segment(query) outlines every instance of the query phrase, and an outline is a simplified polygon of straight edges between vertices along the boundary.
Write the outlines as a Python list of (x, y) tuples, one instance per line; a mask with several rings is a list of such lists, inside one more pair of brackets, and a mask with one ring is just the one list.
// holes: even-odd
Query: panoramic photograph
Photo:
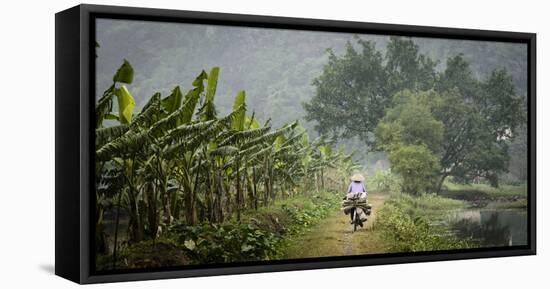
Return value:
[(328, 32), (97, 18), (95, 25), (95, 196), (93, 218), (95, 271), (241, 264), (300, 259), (500, 248), (528, 245), (528, 139), (527, 128), (528, 46), (522, 43)]

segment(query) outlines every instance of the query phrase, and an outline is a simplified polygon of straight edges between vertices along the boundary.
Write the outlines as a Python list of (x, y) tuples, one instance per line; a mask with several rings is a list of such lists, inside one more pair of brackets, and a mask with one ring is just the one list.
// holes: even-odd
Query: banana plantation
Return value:
[[(130, 63), (125, 60), (113, 77), (113, 82), (96, 102), (96, 167), (96, 207), (95, 211), (96, 253), (111, 257), (115, 264), (121, 244), (132, 244), (159, 239), (175, 224), (191, 227), (206, 224), (241, 223), (242, 214), (269, 206), (278, 200), (297, 197), (331, 189), (342, 189), (342, 182), (356, 167), (350, 154), (332, 149), (332, 142), (322, 137), (310, 141), (307, 131), (296, 121), (280, 127), (272, 127), (270, 120), (258, 120), (252, 112), (247, 111), (245, 90), (238, 92), (234, 99), (232, 110), (226, 115), (219, 115), (214, 102), (220, 69), (216, 66), (208, 72), (203, 71), (192, 81), (191, 88), (186, 93), (178, 86), (174, 87), (169, 95), (154, 94), (138, 112), (132, 94), (126, 85), (133, 83), (134, 71)], [(106, 218), (108, 214), (112, 230), (107, 233)]]

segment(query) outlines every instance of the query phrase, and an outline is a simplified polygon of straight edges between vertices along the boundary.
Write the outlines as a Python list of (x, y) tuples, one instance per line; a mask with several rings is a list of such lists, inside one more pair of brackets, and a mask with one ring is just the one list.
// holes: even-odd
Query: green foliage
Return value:
[[(131, 84), (133, 80), (133, 76), (134, 72), (132, 67), (129, 62), (125, 59), (113, 77), (113, 82), (111, 86), (105, 90), (101, 98), (97, 101), (96, 108), (96, 128), (102, 128), (104, 119), (112, 119), (119, 120), (121, 123), (126, 124), (130, 123), (133, 110), (135, 106), (135, 102), (133, 97), (125, 86), (118, 88), (116, 87), (117, 83), (124, 83)], [(115, 115), (112, 113), (113, 105), (112, 98), (117, 95), (119, 110), (119, 115)]]
[(327, 194), (317, 194), (302, 200), (301, 202), (293, 202), (289, 204), (282, 204), (281, 207), (283, 212), (291, 218), (291, 224), (286, 230), (292, 234), (300, 233), (305, 228), (309, 227), (325, 217), (336, 209), (340, 203), (339, 193), (331, 192)]
[(381, 228), (385, 240), (390, 246), (391, 252), (413, 252), (439, 250), (464, 249), (474, 247), (473, 241), (466, 239), (460, 239), (454, 236), (444, 228), (433, 225), (441, 216), (443, 212), (448, 212), (449, 209), (461, 207), (462, 202), (443, 198), (432, 195), (424, 195), (417, 197), (399, 194), (392, 197), (379, 212), (376, 223), (376, 228)]
[(117, 71), (113, 77), (113, 81), (114, 83), (119, 82), (130, 84), (133, 82), (134, 75), (134, 71), (132, 66), (130, 64), (126, 59), (124, 59), (123, 64), (119, 67)]
[[(245, 119), (245, 111), (240, 111), (232, 120), (232, 124), (231, 124), (233, 129), (240, 131), (244, 129)], [(245, 101), (246, 95), (244, 91), (239, 91), (239, 92), (236, 96), (233, 105), (233, 110), (235, 111), (245, 104)]]
[(213, 104), (214, 98), (216, 91), (219, 72), (219, 67), (213, 67), (208, 75), (206, 92), (205, 95), (205, 101)]
[(390, 170), (382, 171), (384, 170), (378, 170), (373, 177), (367, 178), (367, 186), (369, 189), (373, 189), (380, 192), (401, 192), (401, 187), (402, 179), (395, 174), (392, 174)]
[(508, 185), (500, 185), (498, 188), (494, 187), (487, 183), (471, 184), (465, 184), (457, 183), (449, 180), (444, 183), (444, 193), (450, 197), (454, 196), (458, 198), (459, 196), (464, 199), (470, 199), (475, 196), (485, 196), (488, 198), (511, 197), (527, 197), (527, 183)]
[(437, 154), (440, 150), (443, 139), (443, 123), (433, 117), (431, 110), (433, 103), (437, 103), (440, 98), (434, 91), (420, 92), (416, 93), (406, 90), (396, 94), (393, 98), (393, 106), (387, 110), (383, 120), (379, 124), (376, 131), (377, 143), (378, 147), (386, 152), (392, 167), (392, 171), (398, 174), (403, 178), (402, 187), (403, 192), (414, 194), (419, 194), (423, 192), (433, 191), (437, 183), (437, 179), (440, 169)]
[(333, 211), (338, 205), (338, 194), (334, 192), (323, 193), (305, 197), (298, 197), (279, 201), (272, 206), (263, 208), (258, 211), (253, 210), (244, 213), (243, 217), (249, 220), (245, 223), (226, 222), (221, 224), (214, 224), (204, 223), (197, 226), (190, 226), (183, 224), (175, 224), (170, 227), (167, 236), (176, 242), (194, 264), (208, 264), (230, 262), (240, 262), (262, 260), (271, 260), (276, 258), (283, 252), (286, 245), (285, 240), (294, 235), (299, 234), (306, 228), (316, 223)]
[(525, 122), (526, 111), (524, 98), (517, 95), (512, 77), (505, 69), (495, 69), (484, 78), (477, 78), (463, 55), (448, 57), (444, 71), (436, 71), (437, 62), (420, 53), (417, 45), (410, 39), (402, 37), (391, 37), (384, 56), (376, 50), (373, 42), (357, 40), (360, 50), (349, 43), (344, 54), (340, 57), (329, 51), (329, 60), (320, 76), (313, 81), (317, 92), (310, 102), (304, 104), (308, 120), (317, 121), (316, 130), (321, 133), (346, 138), (359, 137), (369, 145), (375, 140), (378, 148), (389, 154), (394, 150), (403, 150), (402, 145), (424, 145), (439, 162), (438, 182), (429, 181), (434, 184), (430, 190), (439, 191), (446, 177), (451, 176), (464, 182), (470, 182), (477, 178), (487, 179), (493, 186), (498, 186), (498, 177), (507, 171), (509, 164), (508, 146), (517, 135), (526, 136), (516, 133)]
[(397, 206), (406, 213), (412, 216), (423, 215), (437, 217), (435, 216), (441, 217), (441, 215), (457, 209), (462, 209), (466, 205), (464, 201), (442, 197), (431, 193), (427, 193), (415, 196), (408, 194), (394, 193), (388, 203)]
[(270, 260), (276, 253), (276, 247), (278, 239), (273, 233), (260, 230), (249, 224), (204, 224), (200, 226), (180, 226), (176, 225), (171, 228), (171, 233), (177, 235), (177, 241), (181, 247), (185, 250), (195, 263), (200, 264), (234, 262), (238, 262), (258, 260)]
[(128, 124), (131, 122), (134, 108), (135, 106), (135, 102), (133, 97), (125, 86), (121, 86), (120, 88), (116, 88), (114, 93), (117, 97), (118, 101), (119, 113), (119, 119), (122, 124)]
[(214, 103), (214, 98), (216, 91), (219, 72), (219, 67), (213, 67), (208, 75), (207, 84), (204, 102), (203, 106), (199, 109), (199, 113), (201, 116), (201, 120), (205, 121), (206, 120), (211, 120), (216, 117), (217, 113)]
[[(96, 115), (101, 116), (96, 129), (96, 145), (97, 207), (96, 226), (99, 236), (104, 236), (103, 215), (107, 209), (115, 214), (113, 266), (119, 266), (121, 250), (118, 231), (120, 215), (128, 215), (127, 242), (131, 245), (164, 237), (163, 231), (175, 224), (184, 226), (193, 239), (179, 239), (184, 246), (192, 240), (196, 249), (192, 254), (194, 259), (206, 262), (243, 260), (262, 260), (273, 256), (275, 238), (256, 228), (239, 225), (243, 211), (267, 206), (280, 198), (310, 192), (311, 188), (324, 189), (323, 173), (344, 158), (349, 166), (355, 164), (346, 154), (332, 153), (331, 144), (322, 138), (309, 141), (306, 131), (295, 122), (273, 129), (268, 120), (263, 126), (252, 116), (246, 115), (246, 94), (241, 90), (235, 98), (233, 109), (228, 115), (218, 117), (214, 103), (219, 69), (215, 66), (208, 75), (204, 70), (192, 82), (192, 87), (184, 96), (178, 85), (164, 99), (159, 92), (153, 95), (139, 113), (134, 115), (135, 104), (132, 96), (125, 86), (117, 87), (117, 82), (108, 88), (96, 106)], [(307, 224), (320, 216), (313, 208), (290, 219)], [(118, 101), (118, 124), (102, 122), (114, 113), (111, 99), (115, 94)], [(126, 61), (117, 73), (116, 80), (128, 80), (126, 74), (132, 66)], [(104, 253), (106, 245), (102, 240), (98, 250)], [(237, 224), (229, 224), (226, 220), (236, 220)], [(219, 241), (222, 247), (211, 245)]]
[(424, 145), (408, 145), (402, 144), (397, 146), (389, 152), (388, 157), (392, 165), (392, 171), (401, 175), (403, 179), (402, 186), (402, 191), (408, 193), (417, 195), (423, 192), (428, 192), (432, 191), (437, 181), (437, 177), (439, 169), (439, 165), (437, 159), (429, 149)]
[(387, 103), (389, 95), (387, 89), (388, 76), (383, 64), (384, 60), (382, 54), (376, 50), (374, 42), (357, 39), (357, 41), (361, 48), (361, 52), (357, 52), (351, 43), (347, 42), (346, 52), (342, 57), (338, 57), (333, 51), (329, 49), (329, 60), (323, 69), (323, 73), (312, 82), (317, 90), (311, 101), (303, 104), (307, 113), (306, 119), (310, 121), (316, 121), (315, 129), (321, 134), (331, 134), (337, 137), (346, 137), (358, 136), (367, 143), (370, 139), (368, 133), (373, 131), (383, 114), (384, 108)]
[(442, 122), (434, 118), (432, 111), (434, 106), (439, 102), (440, 97), (435, 91), (415, 92), (409, 90), (405, 90), (394, 95), (392, 101), (393, 105), (387, 110), (384, 117), (377, 128), (376, 133), (378, 147), (383, 150), (387, 151), (391, 151), (393, 146), (398, 144), (421, 145), (423, 144), (435, 153), (439, 152), (442, 144), (444, 131), (444, 126)]
[(440, 103), (433, 108), (434, 117), (444, 123), (445, 129), (443, 150), (441, 154), (440, 163), (443, 169), (442, 180), (447, 176), (453, 176), (457, 181), (470, 182), (476, 178), (483, 178), (489, 181), (494, 186), (498, 186), (498, 175), (507, 171), (509, 158), (508, 143), (525, 120), (526, 108), (521, 97), (516, 94), (512, 81), (507, 72), (500, 70), (493, 71), (487, 79), (481, 80), (475, 79), (467, 61), (460, 55), (449, 59), (445, 70), (440, 76), (440, 80), (436, 86), (442, 98)]
[(380, 52), (376, 50), (374, 42), (357, 39), (358, 46), (362, 49), (360, 53), (348, 41), (345, 54), (339, 58), (329, 49), (329, 62), (324, 66), (322, 75), (315, 79), (313, 83), (316, 88), (316, 93), (310, 102), (303, 104), (307, 114), (305, 119), (317, 121), (315, 129), (322, 134), (331, 134), (335, 136), (349, 138), (355, 136), (359, 137), (369, 145), (372, 141), (372, 134), (384, 114), (384, 109), (390, 104), (393, 94), (405, 89), (420, 90), (426, 90), (432, 88), (436, 79), (435, 62), (423, 55), (419, 54), (417, 45), (411, 40), (399, 37), (391, 37), (385, 57)]
[(391, 36), (387, 47), (386, 58), (386, 65), (385, 67), (388, 72), (389, 77), (388, 84), (390, 95), (406, 89), (419, 90), (428, 90), (432, 88), (437, 78), (435, 67), (438, 63), (427, 57), (419, 53), (419, 49), (412, 39), (403, 37)]
[(161, 104), (168, 114), (172, 113), (180, 107), (182, 102), (183, 96), (182, 94), (179, 86), (176, 86), (172, 91), (172, 93), (161, 101)]

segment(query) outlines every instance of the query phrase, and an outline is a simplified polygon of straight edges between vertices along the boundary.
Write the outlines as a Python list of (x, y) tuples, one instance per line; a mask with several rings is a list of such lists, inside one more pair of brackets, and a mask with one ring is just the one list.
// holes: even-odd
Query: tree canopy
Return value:
[[(498, 175), (507, 171), (509, 158), (508, 146), (525, 120), (525, 99), (517, 95), (512, 78), (505, 69), (495, 69), (487, 77), (480, 79), (475, 76), (463, 55), (457, 55), (448, 59), (444, 70), (438, 71), (436, 67), (438, 63), (419, 53), (417, 45), (409, 39), (401, 37), (391, 37), (385, 55), (375, 49), (375, 43), (357, 39), (360, 52), (349, 42), (345, 54), (338, 56), (329, 50), (329, 62), (324, 66), (323, 73), (313, 82), (317, 92), (310, 102), (304, 104), (308, 120), (316, 121), (319, 133), (341, 138), (359, 137), (373, 150), (380, 150), (387, 153), (393, 169), (412, 182), (420, 176), (411, 173), (421, 174), (427, 183), (414, 185), (409, 191), (428, 190), (439, 191), (446, 177), (453, 176), (455, 180), (467, 182), (480, 177), (489, 180), (493, 186), (498, 186)], [(434, 182), (429, 176), (439, 176), (439, 182)]]

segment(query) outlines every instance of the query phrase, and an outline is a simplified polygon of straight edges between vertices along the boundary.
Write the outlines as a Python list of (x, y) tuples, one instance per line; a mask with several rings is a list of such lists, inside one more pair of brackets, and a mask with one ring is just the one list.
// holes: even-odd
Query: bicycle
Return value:
[[(352, 213), (353, 215), (351, 223), (353, 224), (353, 232), (357, 231), (357, 226), (363, 227), (363, 223), (367, 221), (367, 216), (371, 215), (371, 210), (372, 206), (367, 202), (366, 198), (362, 199), (358, 196), (350, 198), (346, 198), (342, 203), (345, 214)], [(365, 215), (364, 219), (361, 217), (364, 213)]]

